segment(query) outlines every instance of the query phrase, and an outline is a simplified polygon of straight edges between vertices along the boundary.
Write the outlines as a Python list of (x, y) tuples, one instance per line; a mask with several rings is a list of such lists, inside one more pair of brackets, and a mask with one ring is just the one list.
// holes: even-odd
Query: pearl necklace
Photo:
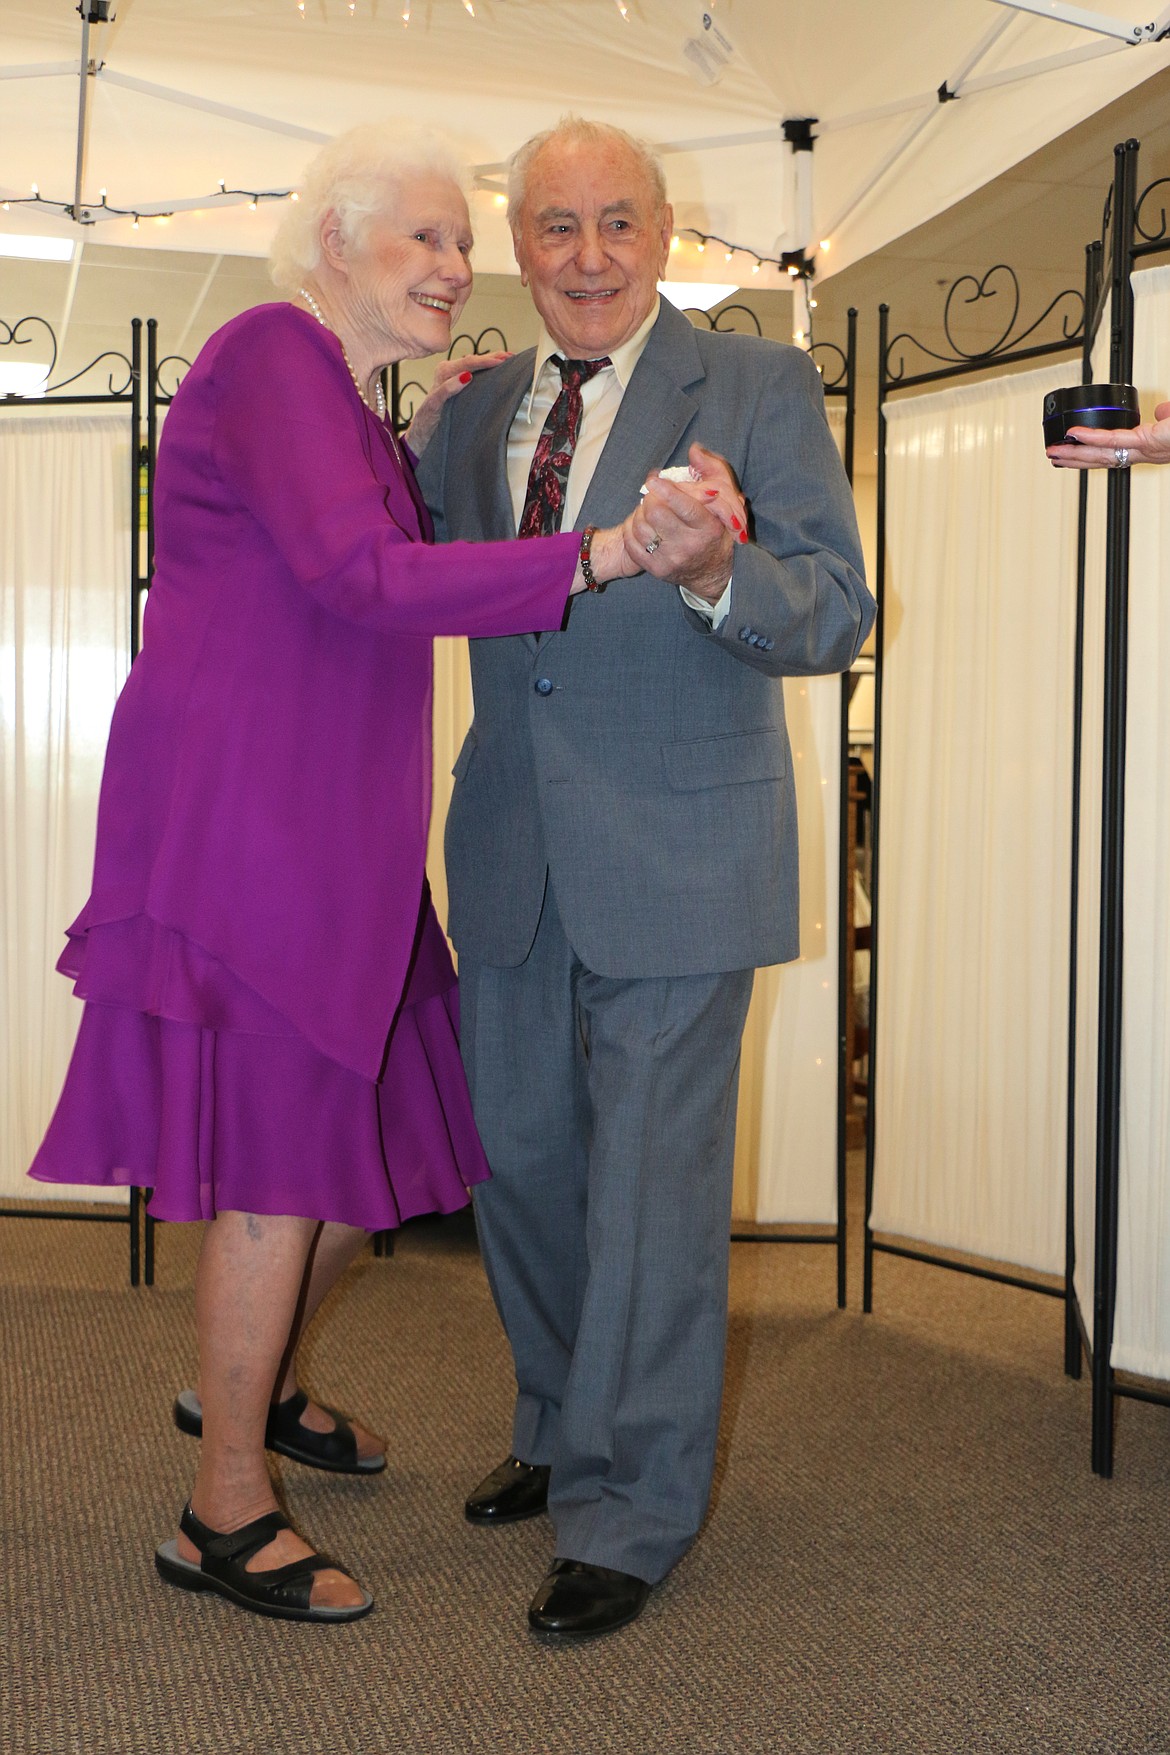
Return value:
[[(302, 298), (320, 325), (330, 330), (330, 326), (318, 303), (305, 287), (300, 287), (297, 295)], [(358, 378), (341, 338), (337, 336), (344, 360), (360, 399), (365, 406), (375, 412), (371, 406)], [(376, 410), (379, 419), (386, 421), (387, 405), (385, 395), (380, 378), (375, 380)], [(398, 447), (392, 429), (390, 429), (396, 455)]]

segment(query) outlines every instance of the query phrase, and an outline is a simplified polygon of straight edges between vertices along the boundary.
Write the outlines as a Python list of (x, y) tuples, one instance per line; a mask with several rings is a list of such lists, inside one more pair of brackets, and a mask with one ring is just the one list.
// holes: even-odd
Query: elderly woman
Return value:
[[(363, 127), (321, 151), (275, 243), (274, 280), (290, 297), (232, 320), (204, 346), (169, 412), (157, 470), (158, 550), (141, 651), (114, 714), (100, 804), (93, 890), (59, 963), (86, 1004), (63, 1096), (31, 1173), (42, 1180), (150, 1186), (154, 1215), (206, 1222), (195, 1289), (201, 1396), (181, 1398), (176, 1417), (204, 1439), (190, 1502), (155, 1562), (167, 1583), (216, 1593), (260, 1614), (317, 1622), (354, 1620), (372, 1607), (370, 1594), (301, 1539), (278, 1509), (264, 1458), (265, 1443), (317, 1465), (368, 1473), (383, 1465), (377, 1440), (304, 1399), (294, 1360), (303, 1326), (369, 1233), (420, 1213), (456, 1209), (488, 1171), (474, 1128), (457, 1048), (454, 973), (423, 874), (430, 799), (431, 636), (559, 629), (573, 592), (636, 571), (619, 530), (543, 539), (435, 548), (408, 454), (388, 422), (378, 376), (388, 363), (446, 350), (471, 285), (469, 216), (454, 162), (443, 147)], [(444, 374), (428, 414), (467, 374)]]

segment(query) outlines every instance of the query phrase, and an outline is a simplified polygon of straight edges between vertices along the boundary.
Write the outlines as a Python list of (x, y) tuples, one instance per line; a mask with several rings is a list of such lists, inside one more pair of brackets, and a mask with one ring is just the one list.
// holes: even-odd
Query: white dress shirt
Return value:
[[(582, 418), (567, 480), (562, 529), (573, 528), (628, 384), (660, 312), (657, 297), (649, 314), (632, 337), (610, 353), (611, 363), (581, 385)], [(517, 528), (522, 516), (533, 457), (548, 414), (562, 386), (559, 368), (553, 362), (553, 355), (564, 356), (542, 323), (536, 350), (532, 386), (519, 407), (510, 427), (507, 451), (507, 474)], [(684, 602), (717, 626), (729, 612), (731, 582), (715, 605), (680, 587)]]

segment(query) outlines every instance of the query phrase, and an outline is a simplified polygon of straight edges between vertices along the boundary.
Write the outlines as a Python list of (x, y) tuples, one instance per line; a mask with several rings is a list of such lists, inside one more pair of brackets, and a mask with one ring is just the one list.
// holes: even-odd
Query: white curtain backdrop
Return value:
[(880, 1230), (1054, 1273), (1063, 1267), (1075, 511), (1068, 476), (1051, 469), (1043, 454), (1040, 417), (1044, 391), (1079, 379), (1074, 362), (888, 404), (888, 523), (890, 582), (887, 588), (884, 673), (874, 1227)]
[[(1170, 1378), (1170, 945), (1170, 597), (1170, 469), (1134, 470), (1131, 493), (1130, 619), (1127, 719), (1126, 823), (1124, 897), (1123, 1042), (1118, 1289), (1112, 1359), (1113, 1366), (1156, 1378)], [(1135, 275), (1135, 378), (1147, 419), (1155, 403), (1170, 399), (1170, 267), (1163, 266)]]
[(67, 925), (87, 897), (91, 874), (98, 788), (112, 708), (128, 669), (131, 446), (129, 416), (12, 413), (0, 419), (0, 750), (0, 1195), (42, 1199), (96, 1193), (30, 1183), (24, 1174), (52, 1112), (69, 1058), (81, 1010), (66, 980), (53, 971)]
[(737, 1141), (735, 1210), (738, 1217), (774, 1222), (834, 1223), (837, 1216), (836, 1181), (838, 1090), (838, 869), (840, 725), (841, 681), (836, 677), (785, 680), (785, 703), (796, 781), (800, 852), (801, 958), (795, 963), (758, 971), (744, 1040)]

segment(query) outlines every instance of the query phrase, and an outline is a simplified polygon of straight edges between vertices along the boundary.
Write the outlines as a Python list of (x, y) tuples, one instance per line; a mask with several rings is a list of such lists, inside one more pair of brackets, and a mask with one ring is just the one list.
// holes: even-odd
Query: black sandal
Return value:
[[(306, 1466), (332, 1472), (363, 1475), (382, 1472), (386, 1466), (385, 1454), (359, 1459), (356, 1438), (348, 1419), (335, 1408), (325, 1407), (336, 1423), (331, 1431), (320, 1433), (304, 1426), (300, 1418), (310, 1399), (299, 1388), (291, 1397), (270, 1407), (265, 1434), (265, 1447)], [(189, 1389), (181, 1392), (174, 1402), (173, 1419), (179, 1430), (192, 1437), (201, 1437), (203, 1428), (201, 1403), (197, 1392)]]
[(281, 1530), (293, 1527), (281, 1511), (273, 1511), (232, 1532), (217, 1532), (201, 1522), (187, 1505), (182, 1513), (180, 1529), (201, 1553), (199, 1563), (181, 1557), (175, 1538), (162, 1544), (156, 1552), (156, 1568), (165, 1582), (188, 1591), (209, 1590), (253, 1612), (270, 1617), (307, 1622), (349, 1622), (365, 1616), (373, 1607), (373, 1597), (363, 1591), (364, 1602), (343, 1608), (310, 1603), (314, 1576), (325, 1569), (345, 1570), (324, 1554), (315, 1554), (274, 1569), (249, 1573), (245, 1562), (269, 1544)]

